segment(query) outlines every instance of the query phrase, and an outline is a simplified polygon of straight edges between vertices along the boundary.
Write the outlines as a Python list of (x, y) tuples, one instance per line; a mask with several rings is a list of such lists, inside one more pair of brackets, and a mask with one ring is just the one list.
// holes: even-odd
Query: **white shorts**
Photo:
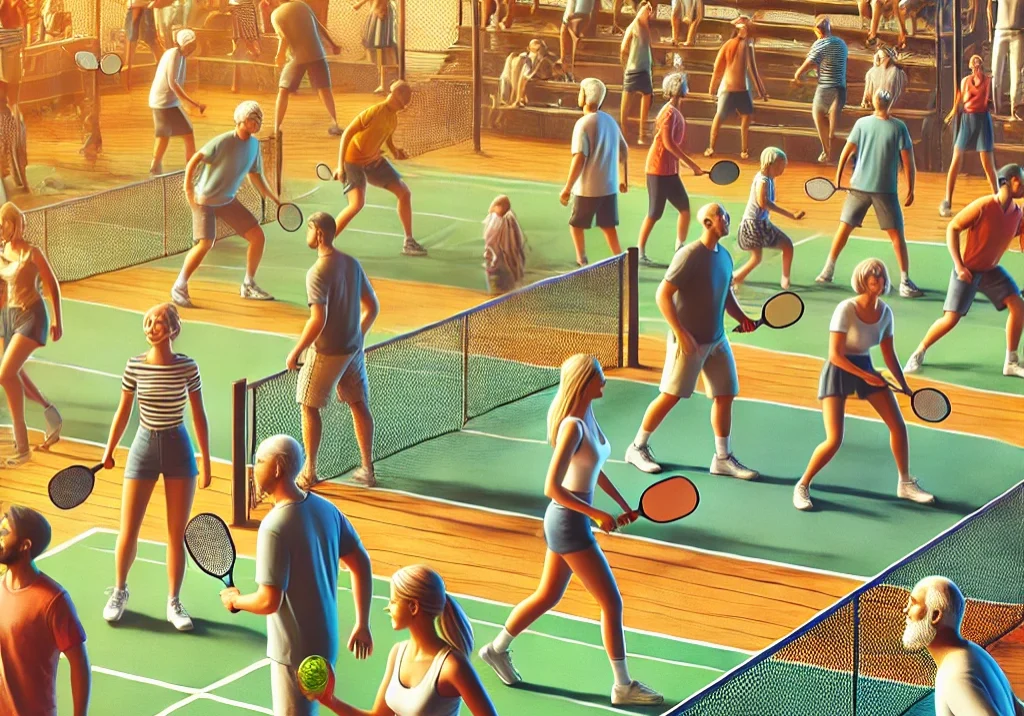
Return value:
[(697, 352), (691, 355), (684, 354), (679, 350), (673, 334), (670, 330), (667, 340), (666, 357), (659, 389), (661, 393), (685, 399), (693, 394), (699, 376), (703, 371), (708, 397), (735, 396), (739, 394), (739, 387), (734, 358), (728, 340), (724, 337), (715, 342), (698, 346)]
[(319, 702), (308, 700), (299, 690), (295, 668), (270, 660), (271, 675), (272, 709), (275, 716), (316, 716), (320, 713)]

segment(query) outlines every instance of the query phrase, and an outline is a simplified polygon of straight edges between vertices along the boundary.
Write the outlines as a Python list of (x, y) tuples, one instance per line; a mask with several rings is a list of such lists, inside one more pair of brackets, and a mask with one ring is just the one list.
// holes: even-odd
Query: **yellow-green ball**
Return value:
[(301, 684), (305, 691), (311, 694), (318, 696), (322, 693), (328, 684), (329, 676), (329, 667), (325, 659), (320, 656), (309, 656), (300, 665), (298, 671), (298, 677)]

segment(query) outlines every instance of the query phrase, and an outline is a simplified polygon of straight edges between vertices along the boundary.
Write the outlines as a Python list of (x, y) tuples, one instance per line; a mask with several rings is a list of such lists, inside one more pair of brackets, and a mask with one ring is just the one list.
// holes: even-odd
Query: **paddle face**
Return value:
[(818, 201), (825, 201), (831, 198), (837, 190), (834, 184), (826, 178), (820, 177), (810, 179), (805, 182), (805, 192), (809, 198)]
[(651, 521), (658, 523), (667, 523), (681, 519), (693, 513), (699, 504), (699, 494), (697, 488), (688, 478), (681, 476), (673, 476), (649, 486), (641, 497), (639, 510), (644, 517)]
[(739, 166), (734, 162), (727, 160), (723, 160), (716, 163), (711, 169), (709, 173), (710, 180), (717, 185), (728, 185), (733, 183), (739, 178), (740, 172)]
[(329, 181), (333, 180), (333, 171), (326, 163), (318, 163), (316, 166), (316, 173), (318, 178), (323, 181)]
[(234, 545), (226, 523), (218, 516), (212, 513), (201, 513), (190, 520), (186, 527), (184, 538), (189, 554), (200, 569), (211, 576), (223, 579), (232, 573), (236, 555)]
[(911, 406), (917, 417), (926, 422), (937, 423), (944, 421), (951, 413), (951, 404), (947, 396), (937, 389), (931, 388), (924, 388), (914, 392), (911, 398)]
[(801, 319), (805, 309), (803, 301), (796, 293), (787, 291), (777, 294), (769, 299), (764, 305), (762, 311), (762, 322), (774, 329), (782, 329), (793, 325)]
[(92, 52), (86, 51), (80, 51), (75, 53), (75, 63), (81, 70), (92, 71), (98, 69), (99, 65), (97, 58)]
[(279, 224), (285, 231), (294, 232), (301, 228), (303, 221), (303, 216), (301, 211), (298, 206), (292, 203), (283, 203), (278, 207), (277, 218)]
[(99, 60), (99, 68), (102, 73), (106, 75), (113, 75), (120, 72), (123, 64), (121, 57), (115, 53), (107, 53)]
[(60, 509), (69, 510), (82, 504), (89, 496), (93, 489), (95, 481), (95, 472), (102, 468), (102, 464), (91, 468), (81, 465), (75, 465), (57, 472), (48, 484), (48, 492), (52, 503)]

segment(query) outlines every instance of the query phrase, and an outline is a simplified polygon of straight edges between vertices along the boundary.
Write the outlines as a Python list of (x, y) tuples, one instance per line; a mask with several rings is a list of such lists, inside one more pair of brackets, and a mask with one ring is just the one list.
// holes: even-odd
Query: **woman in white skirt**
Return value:
[(155, 142), (150, 174), (158, 175), (163, 173), (162, 162), (171, 137), (181, 137), (184, 143), (186, 164), (196, 151), (193, 127), (182, 106), (183, 101), (190, 104), (203, 113), (207, 106), (192, 99), (184, 89), (186, 74), (186, 60), (197, 48), (196, 33), (189, 29), (179, 30), (175, 38), (175, 46), (168, 49), (162, 56), (156, 69), (149, 97), (149, 105), (153, 113)]
[(370, 3), (370, 11), (366, 24), (363, 43), (369, 54), (371, 61), (376, 61), (379, 68), (380, 82), (378, 87), (373, 91), (377, 94), (384, 94), (386, 86), (386, 67), (397, 65), (397, 44), (396, 13), (395, 8), (390, 0), (358, 0), (353, 5), (353, 10), (357, 10)]

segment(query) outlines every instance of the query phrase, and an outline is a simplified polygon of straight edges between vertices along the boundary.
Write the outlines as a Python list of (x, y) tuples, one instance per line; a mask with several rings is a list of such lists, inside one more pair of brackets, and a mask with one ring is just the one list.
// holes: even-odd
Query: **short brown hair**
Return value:
[(336, 231), (336, 223), (334, 217), (326, 212), (321, 211), (315, 213), (310, 216), (308, 221), (309, 225), (315, 226), (324, 236), (324, 242), (328, 244), (332, 243), (335, 237)]
[(50, 524), (44, 516), (36, 510), (20, 505), (11, 505), (7, 510), (5, 515), (8, 521), (13, 525), (19, 541), (29, 540), (31, 542), (30, 557), (33, 561), (44, 553), (49, 546), (52, 535)]

